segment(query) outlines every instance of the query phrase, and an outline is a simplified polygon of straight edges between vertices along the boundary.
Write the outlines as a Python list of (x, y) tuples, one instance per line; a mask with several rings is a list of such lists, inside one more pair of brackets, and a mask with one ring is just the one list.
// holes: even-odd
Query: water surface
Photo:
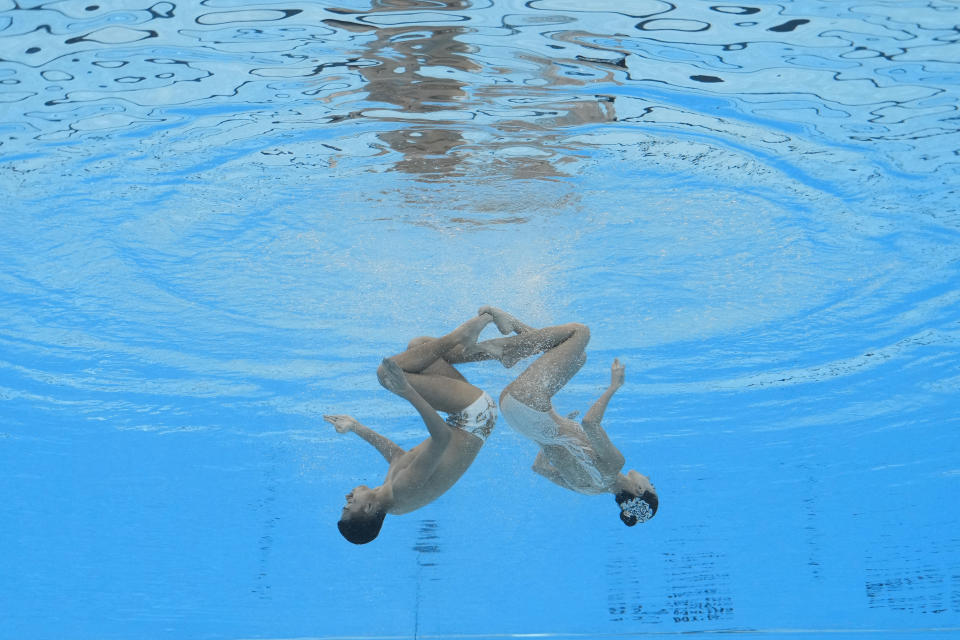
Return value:
[[(732, 631), (871, 636), (949, 635), (960, 629), (960, 555), (957, 544), (960, 228), (957, 194), (959, 5), (943, 0), (750, 3), (396, 0), (372, 2), (18, 3), (0, 1), (0, 181), (7, 198), (0, 237), (0, 576), (0, 636), (15, 638), (499, 637), (534, 633), (600, 636)], [(585, 322), (593, 333), (586, 367), (556, 400), (560, 411), (585, 410), (605, 386), (614, 356), (626, 362), (628, 382), (608, 410), (606, 427), (633, 467), (654, 477), (662, 511), (645, 527), (623, 528), (611, 500), (566, 493), (529, 471), (536, 449), (501, 422), (468, 475), (444, 498), (414, 514), (388, 519), (380, 540), (359, 549), (344, 542), (333, 527), (345, 492), (357, 483), (376, 483), (386, 468), (371, 449), (320, 422), (322, 413), (351, 413), (409, 448), (426, 434), (407, 406), (378, 387), (375, 365), (415, 336), (445, 332), (489, 302), (515, 312), (532, 325)], [(466, 375), (496, 396), (512, 374), (490, 365), (469, 365)]]

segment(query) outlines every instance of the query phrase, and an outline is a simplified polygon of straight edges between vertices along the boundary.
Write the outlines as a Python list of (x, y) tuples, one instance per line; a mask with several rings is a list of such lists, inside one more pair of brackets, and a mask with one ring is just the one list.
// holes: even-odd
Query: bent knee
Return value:
[(413, 338), (407, 345), (407, 349), (412, 349), (434, 340), (435, 338), (428, 336), (421, 336)]
[(587, 325), (580, 323), (568, 323), (563, 325), (570, 333), (570, 337), (566, 340), (577, 342), (581, 348), (586, 346), (590, 339), (590, 330)]
[(590, 336), (590, 330), (588, 326), (584, 324), (580, 323), (570, 323), (566, 326), (568, 326), (573, 330), (574, 334), (580, 336), (585, 340), (589, 340)]

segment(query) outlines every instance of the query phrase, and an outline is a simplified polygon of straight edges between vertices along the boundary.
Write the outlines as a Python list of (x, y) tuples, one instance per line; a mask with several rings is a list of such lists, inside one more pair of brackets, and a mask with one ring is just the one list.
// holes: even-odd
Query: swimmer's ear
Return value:
[(571, 412), (567, 415), (567, 419), (568, 419), (572, 420), (576, 418), (580, 415), (580, 411), (579, 410)]

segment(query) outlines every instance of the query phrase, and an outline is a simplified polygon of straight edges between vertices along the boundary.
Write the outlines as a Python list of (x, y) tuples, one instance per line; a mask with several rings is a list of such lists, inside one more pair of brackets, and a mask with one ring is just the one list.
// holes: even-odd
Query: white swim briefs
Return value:
[(459, 412), (448, 415), (446, 422), (449, 426), (463, 430), (476, 436), (485, 441), (494, 427), (498, 414), (496, 404), (492, 397), (485, 390), (474, 402)]

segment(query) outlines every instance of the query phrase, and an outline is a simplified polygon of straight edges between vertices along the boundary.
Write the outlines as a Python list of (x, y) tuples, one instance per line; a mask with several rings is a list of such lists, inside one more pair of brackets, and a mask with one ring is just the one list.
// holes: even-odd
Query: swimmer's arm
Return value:
[(602, 420), (611, 398), (624, 383), (624, 368), (616, 358), (611, 366), (611, 384), (589, 410), (581, 422), (582, 427), (597, 455), (605, 464), (618, 469), (622, 468), (624, 461), (622, 454), (612, 443), (602, 426)]
[(324, 420), (332, 424), (339, 433), (353, 432), (371, 445), (385, 458), (388, 463), (393, 461), (396, 457), (405, 453), (403, 449), (387, 438), (360, 423), (349, 415), (323, 415)]
[(564, 480), (560, 474), (546, 458), (541, 449), (536, 458), (532, 467), (533, 471), (560, 486), (567, 489), (572, 489)]

